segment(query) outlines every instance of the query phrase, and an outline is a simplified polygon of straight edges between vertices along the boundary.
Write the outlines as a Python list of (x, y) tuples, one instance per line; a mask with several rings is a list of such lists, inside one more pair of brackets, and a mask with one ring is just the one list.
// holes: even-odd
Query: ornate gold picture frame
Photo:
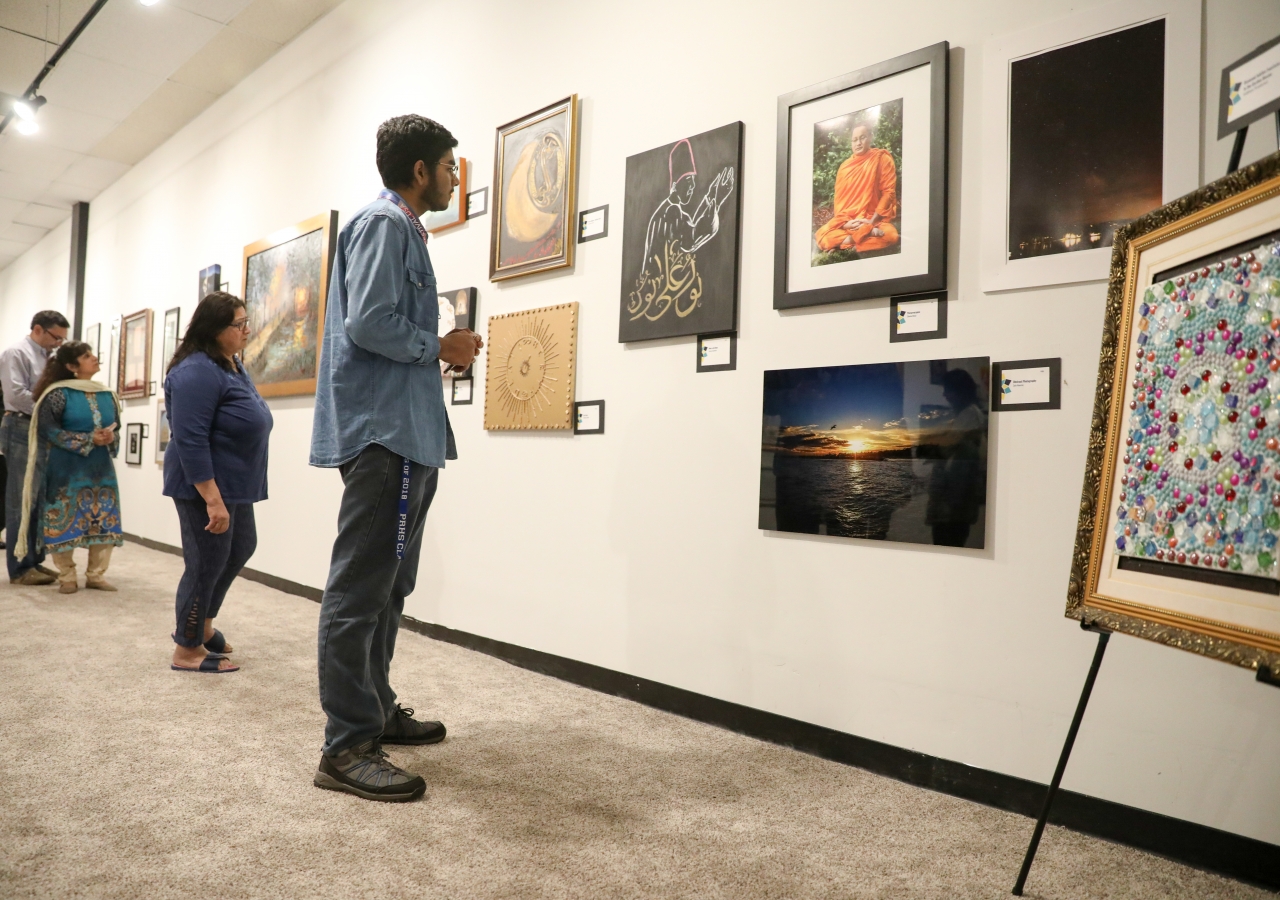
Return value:
[(1280, 673), (1280, 160), (1279, 153), (1164, 206), (1119, 230), (1114, 244), (1093, 419), (1066, 609), (1067, 616), (1253, 669)]
[(117, 378), (118, 394), (123, 399), (137, 399), (150, 397), (152, 393), (151, 368), (153, 324), (153, 310), (145, 309), (123, 317), (120, 330), (120, 346)]
[(565, 304), (490, 317), (487, 344), (484, 423), (485, 430), (571, 430), (574, 424), (575, 374), (578, 303)]
[(578, 102), (576, 93), (531, 114), (498, 127), (496, 134), (494, 180), (494, 208), (491, 227), (490, 280), (495, 281), (572, 265), (575, 241), (576, 195), (578, 168)]

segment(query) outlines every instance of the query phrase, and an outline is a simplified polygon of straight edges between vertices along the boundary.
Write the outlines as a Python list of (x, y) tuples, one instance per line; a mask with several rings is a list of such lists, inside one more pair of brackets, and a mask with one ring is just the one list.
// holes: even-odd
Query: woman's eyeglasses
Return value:
[(235, 328), (243, 332), (247, 332), (249, 329), (249, 320), (247, 318), (237, 321), (233, 321), (229, 327)]

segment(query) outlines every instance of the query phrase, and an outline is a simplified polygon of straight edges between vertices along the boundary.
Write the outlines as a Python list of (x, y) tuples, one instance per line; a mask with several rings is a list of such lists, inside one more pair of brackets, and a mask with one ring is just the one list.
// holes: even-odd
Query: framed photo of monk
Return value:
[(1200, 133), (1189, 124), (1200, 120), (1200, 66), (1186, 63), (1201, 56), (1201, 0), (1124, 0), (993, 39), (984, 44), (983, 98), (981, 278), (985, 293), (1106, 279), (1116, 232), (1129, 222), (1198, 187)]
[(743, 123), (735, 122), (700, 134), (692, 135), (629, 157), (626, 166), (619, 342), (628, 342), (736, 330), (741, 196), (738, 186), (742, 165)]
[(572, 265), (576, 234), (576, 187), (578, 167), (578, 103), (576, 94), (499, 127), (496, 136), (494, 180), (494, 213), (491, 226), (490, 281), (496, 281)]
[(779, 97), (778, 108), (774, 308), (783, 309), (946, 289), (946, 273), (949, 44), (942, 42)]

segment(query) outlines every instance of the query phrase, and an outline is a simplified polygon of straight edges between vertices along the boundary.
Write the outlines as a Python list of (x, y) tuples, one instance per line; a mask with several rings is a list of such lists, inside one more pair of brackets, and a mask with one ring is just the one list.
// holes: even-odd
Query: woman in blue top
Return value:
[(177, 590), (175, 648), (171, 667), (175, 670), (220, 673), (238, 670), (224, 656), (233, 650), (213, 624), (230, 585), (257, 547), (253, 503), (267, 498), (267, 456), (273, 417), (237, 357), (248, 342), (249, 328), (244, 301), (226, 292), (213, 292), (201, 301), (169, 366), (163, 387), (171, 435), (164, 462), (164, 494), (174, 499), (180, 523), (185, 569)]

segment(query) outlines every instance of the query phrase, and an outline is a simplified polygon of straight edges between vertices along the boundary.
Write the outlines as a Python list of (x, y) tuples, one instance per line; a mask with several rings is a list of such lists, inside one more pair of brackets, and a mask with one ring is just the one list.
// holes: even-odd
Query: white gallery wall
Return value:
[[(607, 400), (605, 436), (484, 432), (482, 403), (450, 409), (461, 458), (444, 471), (425, 537), (417, 589), (405, 611), (419, 619), (602, 666), (986, 769), (1048, 781), (1096, 642), (1063, 614), (1091, 412), (1105, 289), (1103, 282), (988, 295), (979, 288), (983, 40), (1086, 9), (1092, 3), (924, 0), (858, 7), (856, 30), (838, 27), (830, 5), (658, 0), (642, 3), (351, 0), (311, 28), (92, 202), (84, 323), (104, 322), (147, 307), (157, 311), (153, 378), (160, 379), (160, 317), (179, 304), (184, 328), (195, 305), (198, 270), (216, 262), (239, 294), (243, 245), (317, 213), (337, 208), (343, 221), (378, 193), (373, 132), (385, 117), (415, 111), (440, 120), (458, 136), (476, 188), (491, 183), (494, 127), (577, 91), (582, 100), (580, 208), (611, 205), (610, 237), (579, 246), (575, 268), (494, 285), (486, 281), (490, 215), (430, 240), (440, 286), (479, 286), (481, 317), (569, 301), (581, 303), (577, 398)], [(982, 355), (995, 359), (1063, 358), (1062, 410), (992, 415), (986, 551), (764, 533), (756, 528), (763, 369)], [(952, 43), (949, 339), (890, 345), (885, 300), (779, 313), (772, 309), (776, 99), (778, 95), (944, 39)], [(1119, 635), (1109, 651), (1065, 781), (1066, 788), (1280, 844), (1280, 690), (1254, 682), (1252, 672)], [(697, 375), (692, 338), (625, 346), (617, 342), (625, 157), (738, 119), (745, 123), (740, 336), (737, 371)], [(324, 585), (342, 485), (337, 472), (307, 467), (312, 398), (274, 399), (269, 501), (258, 505), (259, 549), (250, 566), (316, 588)], [(1205, 10), (1203, 120), (1167, 125), (1203, 132), (1205, 178), (1223, 174), (1231, 141), (1214, 141), (1219, 70), (1280, 30), (1280, 4), (1255, 0), (1208, 0)], [(0, 336), (15, 341), (37, 308), (65, 308), (69, 228), (63, 225), (0, 275)], [(118, 462), (126, 531), (178, 545), (178, 524), (154, 460), (154, 432), (141, 468)], [(1276, 150), (1269, 121), (1252, 129), (1245, 162)], [(156, 423), (156, 398), (126, 403), (125, 422)], [(397, 683), (412, 705), (435, 710), (433, 685)], [(230, 634), (237, 616), (234, 590), (222, 615)], [(272, 677), (248, 659), (243, 677)], [(155, 635), (159, 665), (167, 636)]]

